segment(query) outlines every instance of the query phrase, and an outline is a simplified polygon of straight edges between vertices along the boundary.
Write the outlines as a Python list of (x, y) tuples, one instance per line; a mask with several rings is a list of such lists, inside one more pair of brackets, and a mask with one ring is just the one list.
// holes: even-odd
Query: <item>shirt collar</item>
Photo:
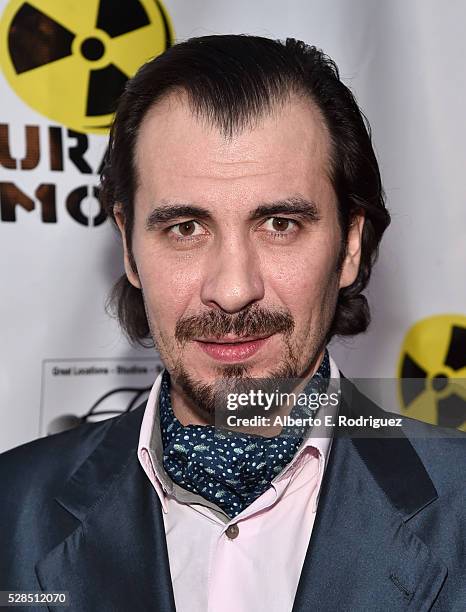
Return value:
[[(140, 432), (138, 447), (138, 458), (141, 465), (159, 497), (164, 512), (168, 511), (166, 495), (173, 492), (174, 484), (163, 467), (163, 450), (160, 430), (159, 409), (159, 399), (163, 370), (155, 380), (147, 401)], [(279, 496), (284, 490), (288, 481), (299, 466), (303, 463), (311, 448), (317, 450), (319, 461), (318, 492), (329, 457), (332, 440), (331, 436), (325, 434), (324, 427), (312, 429), (310, 435), (306, 437), (290, 463), (271, 482)], [(329, 354), (331, 383), (334, 388), (339, 390), (339, 370), (332, 357)], [(316, 497), (314, 512), (317, 506), (318, 496)]]

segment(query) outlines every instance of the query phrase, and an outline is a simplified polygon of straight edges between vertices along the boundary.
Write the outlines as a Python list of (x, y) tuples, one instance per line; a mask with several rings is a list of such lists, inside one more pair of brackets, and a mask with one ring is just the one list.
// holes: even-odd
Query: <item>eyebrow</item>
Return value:
[[(292, 197), (286, 199), (262, 204), (249, 212), (248, 220), (256, 220), (265, 217), (277, 216), (281, 214), (293, 214), (298, 215), (311, 221), (318, 221), (320, 218), (317, 205), (313, 202), (301, 197)], [(155, 208), (154, 208), (147, 218), (145, 226), (148, 231), (155, 229), (159, 226), (174, 220), (185, 217), (207, 221), (212, 220), (212, 216), (208, 209), (196, 205), (188, 204), (163, 203)]]
[(318, 221), (320, 218), (317, 205), (311, 201), (301, 197), (292, 197), (284, 200), (264, 204), (259, 206), (250, 213), (249, 219), (254, 220), (265, 217), (277, 216), (281, 214), (293, 214), (298, 215), (311, 221)]
[(186, 217), (204, 220), (211, 220), (211, 215), (207, 209), (195, 205), (173, 204), (164, 204), (153, 209), (153, 210), (146, 219), (146, 230), (151, 230), (155, 229), (159, 226), (166, 223), (182, 217)]

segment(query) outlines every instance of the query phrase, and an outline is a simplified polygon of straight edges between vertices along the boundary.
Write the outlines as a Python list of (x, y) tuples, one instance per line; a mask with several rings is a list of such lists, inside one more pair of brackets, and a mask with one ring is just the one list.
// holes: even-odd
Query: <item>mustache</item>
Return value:
[(289, 336), (293, 331), (295, 326), (294, 319), (289, 311), (285, 309), (279, 309), (269, 310), (257, 305), (254, 305), (243, 311), (231, 315), (219, 310), (210, 310), (198, 315), (189, 315), (178, 320), (175, 329), (175, 339), (182, 344), (197, 338), (208, 337), (220, 337), (230, 334), (237, 336), (271, 335), (275, 333), (282, 333)]

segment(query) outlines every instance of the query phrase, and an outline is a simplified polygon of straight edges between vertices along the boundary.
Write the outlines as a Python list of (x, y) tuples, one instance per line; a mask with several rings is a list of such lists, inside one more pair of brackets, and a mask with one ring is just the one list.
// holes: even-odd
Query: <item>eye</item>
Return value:
[(264, 222), (263, 226), (266, 230), (274, 233), (285, 234), (291, 233), (296, 229), (298, 225), (297, 221), (291, 219), (279, 217), (271, 217)]
[(187, 239), (205, 234), (201, 225), (196, 221), (192, 220), (188, 220), (178, 224), (174, 225), (169, 228), (169, 232), (173, 234), (178, 239)]

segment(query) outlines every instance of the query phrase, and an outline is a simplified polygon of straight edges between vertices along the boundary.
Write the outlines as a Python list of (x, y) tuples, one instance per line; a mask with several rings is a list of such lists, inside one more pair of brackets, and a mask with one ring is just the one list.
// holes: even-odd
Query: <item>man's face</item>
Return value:
[[(326, 336), (334, 314), (339, 288), (351, 284), (357, 275), (362, 218), (358, 218), (350, 232), (346, 257), (338, 268), (343, 239), (337, 217), (337, 201), (330, 179), (330, 139), (320, 113), (309, 100), (294, 98), (230, 140), (205, 120), (194, 117), (184, 96), (174, 93), (149, 111), (140, 129), (135, 155), (138, 176), (132, 244), (137, 271), (132, 271), (126, 251), (125, 265), (129, 281), (142, 289), (153, 338), (181, 398), (196, 400), (196, 392), (205, 392), (220, 377), (305, 376), (313, 372), (322, 355)], [(123, 231), (123, 220), (117, 213), (117, 221)]]

